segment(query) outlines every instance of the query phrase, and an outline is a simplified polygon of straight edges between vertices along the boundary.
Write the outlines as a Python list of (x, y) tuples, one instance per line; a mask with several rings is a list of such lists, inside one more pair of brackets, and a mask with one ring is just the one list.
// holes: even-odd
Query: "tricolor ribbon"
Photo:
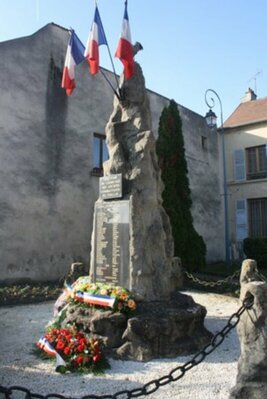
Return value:
[(66, 366), (66, 362), (64, 360), (57, 352), (50, 343), (45, 337), (41, 337), (37, 343), (36, 344), (39, 348), (43, 350), (48, 354), (51, 356), (55, 356), (56, 358), (56, 368), (60, 366)]
[(116, 298), (106, 295), (102, 295), (92, 294), (85, 292), (80, 291), (76, 291), (69, 285), (65, 283), (65, 290), (68, 295), (72, 298), (84, 303), (87, 303), (92, 305), (96, 305), (100, 306), (113, 308)]
[(77, 291), (74, 295), (74, 299), (78, 300), (78, 301), (90, 304), (95, 305), (113, 308), (114, 304), (116, 299), (112, 297), (104, 295), (102, 295), (90, 294), (85, 292)]

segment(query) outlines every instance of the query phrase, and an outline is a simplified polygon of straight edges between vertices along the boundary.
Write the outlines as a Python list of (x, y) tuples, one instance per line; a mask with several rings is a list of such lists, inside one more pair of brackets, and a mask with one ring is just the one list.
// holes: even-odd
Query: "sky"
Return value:
[[(267, 0), (128, 0), (128, 12), (133, 43), (138, 40), (145, 48), (137, 54), (136, 60), (142, 66), (147, 88), (169, 98), (201, 115), (205, 115), (208, 110), (205, 100), (206, 89), (212, 89), (217, 93), (221, 101), (224, 120), (232, 113), (249, 87), (256, 91), (258, 98), (267, 97)], [(94, 14), (95, 0), (0, 0), (0, 42), (30, 35), (49, 23), (53, 22), (67, 28), (72, 27), (82, 42), (86, 45)], [(115, 53), (121, 30), (124, 7), (124, 0), (97, 0), (98, 7), (109, 45), (111, 54)], [(106, 45), (100, 47), (100, 65), (108, 69), (112, 69)], [(219, 117), (221, 110), (217, 98), (213, 95), (215, 102), (213, 110)], [(122, 65), (119, 60), (113, 59), (117, 74), (122, 73)]]

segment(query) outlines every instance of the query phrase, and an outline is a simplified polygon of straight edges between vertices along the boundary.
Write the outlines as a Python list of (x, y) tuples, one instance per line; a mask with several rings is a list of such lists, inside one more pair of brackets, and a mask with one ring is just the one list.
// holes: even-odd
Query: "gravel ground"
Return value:
[[(44, 362), (31, 353), (34, 342), (38, 340), (43, 333), (45, 325), (52, 318), (54, 302), (46, 302), (41, 304), (0, 307), (1, 332), (0, 339), (0, 385), (7, 387), (17, 385), (29, 388), (31, 392), (43, 394), (56, 393), (77, 398), (86, 395), (97, 395), (112, 394), (125, 389), (132, 389), (140, 387), (145, 383), (168, 374), (174, 368), (188, 361), (193, 356), (179, 357), (172, 359), (161, 359), (143, 363), (127, 361), (110, 360), (111, 369), (105, 371), (105, 375), (100, 377), (89, 374), (71, 374), (63, 375), (56, 373), (52, 362)], [(200, 364), (187, 372), (183, 378), (176, 382), (170, 383), (148, 396), (149, 399), (169, 399), (173, 398), (194, 399), (221, 399), (228, 398), (230, 390), (235, 384), (237, 369), (237, 362), (240, 351), (239, 343), (236, 331), (232, 330), (221, 345)], [(208, 312), (205, 322), (207, 329), (214, 333), (220, 331), (225, 325), (229, 316), (233, 314), (239, 307), (238, 298), (209, 293), (191, 291), (186, 293), (192, 295), (195, 301), (205, 306)]]

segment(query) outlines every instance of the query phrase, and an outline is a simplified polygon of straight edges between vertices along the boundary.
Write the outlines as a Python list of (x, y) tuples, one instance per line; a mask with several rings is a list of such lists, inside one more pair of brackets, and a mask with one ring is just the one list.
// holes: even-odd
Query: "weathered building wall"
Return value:
[(77, 80), (77, 89), (69, 99), (61, 87), (61, 76), (68, 37), (68, 31), (51, 24), (29, 37), (1, 43), (0, 48), (1, 56), (0, 62), (2, 74), (1, 84), (0, 113), (1, 150), (0, 163), (1, 182), (0, 203), (1, 227), (0, 233), (1, 245), (1, 279), (11, 279), (28, 278), (44, 280), (52, 280), (64, 275), (72, 261), (81, 259), (87, 263), (90, 251), (90, 237), (93, 206), (98, 190), (98, 178), (89, 176), (93, 166), (92, 135), (94, 131), (103, 133), (108, 116), (112, 109), (112, 92), (100, 75), (94, 78), (89, 74), (86, 63), (76, 70)]
[(181, 106), (180, 111), (183, 123), (183, 130), (189, 179), (192, 199), (192, 214), (195, 228), (200, 235), (202, 235), (207, 247), (207, 262), (212, 262), (224, 259), (224, 229), (222, 207), (223, 196), (222, 195), (222, 166), (219, 142), (219, 138), (216, 131), (212, 130), (207, 127), (205, 119), (201, 116)]
[[(98, 195), (98, 178), (90, 174), (93, 168), (93, 132), (104, 133), (105, 126), (112, 110), (113, 93), (101, 74), (90, 76), (86, 61), (76, 69), (76, 80), (77, 88), (69, 99), (60, 87), (67, 43), (69, 34), (66, 30), (51, 23), (29, 37), (0, 43), (1, 96), (0, 101), (0, 238), (1, 258), (0, 281), (27, 279), (38, 280), (54, 280), (64, 276), (72, 262), (80, 260), (89, 265), (90, 239), (92, 227), (93, 205)], [(219, 241), (220, 232), (213, 216), (218, 220), (220, 212), (216, 191), (218, 187), (218, 177), (215, 162), (218, 149), (215, 139), (210, 139), (206, 153), (199, 153), (200, 146), (199, 139), (204, 128), (204, 135), (210, 135), (204, 124), (203, 118), (182, 107), (181, 114), (183, 120), (186, 150), (193, 201), (193, 215), (196, 228), (206, 241), (212, 236), (212, 242), (208, 244), (208, 261), (221, 259), (220, 247), (216, 246)], [(153, 127), (157, 134), (158, 119), (164, 105), (168, 104), (168, 99), (149, 91), (152, 111)], [(112, 73), (106, 72), (112, 80)]]

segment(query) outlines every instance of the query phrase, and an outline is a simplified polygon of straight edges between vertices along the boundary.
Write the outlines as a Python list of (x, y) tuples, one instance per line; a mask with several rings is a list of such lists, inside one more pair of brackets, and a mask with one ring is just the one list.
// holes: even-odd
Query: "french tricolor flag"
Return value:
[(43, 350), (48, 354), (51, 356), (55, 356), (56, 358), (56, 367), (61, 366), (65, 366), (66, 364), (64, 360), (57, 352), (45, 337), (41, 337), (37, 343), (36, 344), (39, 348)]
[(103, 295), (90, 294), (85, 292), (77, 291), (75, 294), (75, 299), (81, 302), (87, 303), (92, 305), (96, 305), (100, 306), (109, 307), (113, 308), (115, 302), (115, 298), (109, 296)]
[(125, 8), (123, 20), (121, 37), (120, 37), (115, 56), (116, 57), (120, 59), (124, 66), (124, 68), (125, 78), (128, 79), (132, 77), (134, 73), (134, 67), (133, 48), (131, 38), (131, 34), (130, 30), (128, 14), (127, 9), (127, 0), (125, 3)]
[(51, 356), (56, 356), (57, 352), (56, 351), (49, 342), (46, 338), (43, 337), (42, 336), (36, 344), (39, 348), (43, 350), (48, 354)]
[(107, 41), (103, 27), (99, 12), (96, 5), (94, 18), (91, 29), (86, 46), (84, 53), (84, 57), (87, 59), (90, 69), (91, 74), (94, 75), (99, 72), (99, 46), (103, 44), (107, 45)]
[(66, 90), (66, 94), (69, 96), (71, 95), (76, 86), (75, 83), (75, 66), (81, 63), (84, 59), (84, 46), (75, 33), (72, 29), (67, 49), (63, 74), (61, 87)]

